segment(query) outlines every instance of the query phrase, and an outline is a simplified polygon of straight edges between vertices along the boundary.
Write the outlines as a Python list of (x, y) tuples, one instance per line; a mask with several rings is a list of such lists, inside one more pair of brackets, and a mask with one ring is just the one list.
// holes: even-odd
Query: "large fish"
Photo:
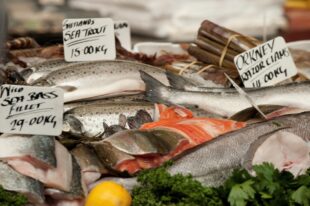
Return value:
[(206, 185), (219, 185), (227, 178), (232, 170), (239, 167), (243, 164), (243, 160), (251, 145), (262, 136), (280, 129), (293, 133), (301, 137), (306, 141), (310, 141), (310, 112), (293, 115), (284, 116), (268, 121), (260, 123), (252, 124), (242, 129), (229, 133), (223, 135), (211, 141), (199, 146), (174, 162), (173, 166), (168, 170), (174, 174), (179, 173), (190, 174)]
[(26, 196), (29, 202), (33, 204), (34, 205), (39, 204), (43, 204), (45, 200), (44, 196), (43, 185), (38, 181), (29, 177), (23, 175), (17, 172), (12, 168), (8, 165), (2, 162), (0, 162), (0, 186), (2, 186), (5, 190), (20, 193)]
[(69, 102), (88, 99), (95, 99), (141, 93), (145, 90), (145, 85), (140, 76), (139, 71), (140, 70), (147, 72), (164, 84), (168, 85), (168, 81), (163, 69), (136, 62), (115, 60), (115, 61), (90, 62), (69, 66), (51, 73), (41, 81), (35, 85), (52, 86), (61, 88), (65, 91), (64, 98), (64, 102)]
[(71, 63), (67, 62), (63, 59), (51, 59), (53, 60), (48, 60), (38, 64), (29, 67), (20, 72), (21, 75), (28, 84), (33, 84), (37, 81), (45, 77), (50, 73), (57, 70), (65, 67), (70, 65), (77, 64), (75, 63)]
[[(218, 186), (224, 182), (229, 176), (233, 170), (241, 167), (248, 163), (248, 155), (256, 151), (248, 151), (258, 147), (253, 147), (261, 138), (265, 138), (266, 135), (279, 131), (284, 131), (292, 133), (300, 137), (306, 142), (310, 142), (310, 112), (306, 112), (304, 113), (284, 116), (264, 122), (252, 124), (244, 128), (225, 134), (185, 152), (182, 156), (175, 160), (172, 166), (167, 170), (172, 174), (191, 174), (196, 179), (205, 185), (212, 186)], [(112, 178), (112, 180), (116, 181), (130, 189), (137, 185), (136, 178)]]
[[(167, 87), (146, 73), (141, 70), (141, 76), (146, 84), (146, 99), (153, 102), (160, 103), (178, 105), (185, 105), (196, 106), (207, 111), (224, 116), (229, 117), (244, 109), (251, 107), (251, 104), (246, 99), (241, 97), (237, 92), (200, 92), (179, 90)], [(247, 91), (247, 93), (257, 105), (277, 105), (301, 108), (306, 109), (310, 109), (310, 81), (306, 82), (298, 83), (293, 83), (285, 85), (256, 89)]]

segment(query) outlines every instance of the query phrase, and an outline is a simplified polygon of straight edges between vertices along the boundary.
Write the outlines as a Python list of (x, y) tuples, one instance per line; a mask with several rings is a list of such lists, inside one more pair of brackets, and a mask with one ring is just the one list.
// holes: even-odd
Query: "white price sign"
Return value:
[(234, 62), (237, 68), (245, 87), (250, 88), (255, 87), (259, 87), (272, 86), (297, 74), (297, 69), (285, 41), (282, 37), (278, 37), (238, 55), (234, 58)]
[(128, 22), (124, 21), (115, 21), (114, 25), (115, 33), (116, 36), (119, 40), (123, 48), (124, 47), (126, 49), (130, 51), (131, 49), (131, 37), (130, 28)]
[(115, 39), (114, 28), (114, 23), (112, 19), (108, 18), (92, 18), (90, 19), (65, 19), (63, 22), (63, 32), (64, 52), (65, 60), (69, 62), (80, 61), (114, 60), (116, 57)]
[(2, 85), (0, 88), (0, 132), (4, 133), (25, 134), (52, 135), (60, 135), (62, 131), (63, 119), (63, 110), (64, 94), (62, 89), (56, 88), (10, 85)]

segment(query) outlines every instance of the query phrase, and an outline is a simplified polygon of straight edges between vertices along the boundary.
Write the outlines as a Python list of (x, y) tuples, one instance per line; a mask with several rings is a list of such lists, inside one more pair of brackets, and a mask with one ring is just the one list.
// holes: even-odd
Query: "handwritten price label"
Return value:
[(252, 87), (262, 87), (275, 85), (275, 84), (285, 80), (297, 74), (297, 69), (287, 46), (284, 39), (282, 37), (278, 37), (238, 55), (234, 58), (234, 62), (237, 68), (245, 87), (249, 88)]
[(114, 24), (115, 34), (116, 36), (119, 40), (122, 46), (123, 47), (128, 50), (130, 51), (131, 49), (131, 38), (130, 27), (128, 23), (129, 22), (123, 21), (115, 21)]
[(108, 60), (114, 60), (116, 57), (115, 39), (114, 28), (114, 23), (112, 19), (108, 18), (92, 18), (90, 19), (65, 19), (63, 22), (63, 32), (64, 52), (65, 60), (69, 62), (78, 61), (85, 61)]
[(5, 133), (11, 133), (47, 135), (60, 135), (62, 131), (63, 119), (63, 101), (64, 95), (62, 89), (39, 87), (22, 86), (12, 85), (2, 85), (0, 88), (0, 132)]

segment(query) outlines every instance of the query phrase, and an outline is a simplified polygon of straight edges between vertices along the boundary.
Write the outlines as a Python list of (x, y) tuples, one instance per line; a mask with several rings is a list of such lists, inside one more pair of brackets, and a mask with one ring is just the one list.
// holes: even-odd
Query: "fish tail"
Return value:
[(147, 73), (143, 71), (140, 70), (141, 79), (144, 81), (146, 86), (145, 91), (146, 91), (145, 95), (147, 100), (151, 102), (158, 103), (166, 104), (170, 104), (169, 98), (171, 89), (163, 84), (153, 77)]
[(168, 79), (169, 83), (172, 87), (177, 89), (184, 90), (186, 85), (193, 86), (195, 85), (190, 82), (190, 81), (183, 77), (179, 75), (173, 73), (169, 71), (166, 71), (166, 75)]

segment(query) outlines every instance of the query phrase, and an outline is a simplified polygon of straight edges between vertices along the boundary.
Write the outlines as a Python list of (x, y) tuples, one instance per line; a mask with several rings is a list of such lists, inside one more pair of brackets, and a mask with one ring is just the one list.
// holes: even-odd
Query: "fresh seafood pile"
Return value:
[[(234, 56), (261, 43), (257, 40), (227, 29), (208, 21), (204, 21), (199, 30), (195, 46), (191, 45), (188, 49), (190, 56), (167, 55), (159, 57), (125, 51), (117, 40), (117, 59), (108, 61), (84, 62), (64, 62), (62, 46), (41, 47), (32, 38), (19, 38), (6, 43), (9, 59), (0, 67), (0, 83), (19, 84), (60, 88), (64, 91), (63, 133), (58, 137), (34, 135), (0, 134), (0, 185), (4, 190), (19, 193), (27, 198), (29, 205), (42, 206), (81, 206), (85, 204), (85, 199), (93, 186), (109, 179), (121, 184), (129, 190), (137, 185), (136, 175), (143, 170), (158, 167), (169, 160), (174, 160), (173, 165), (167, 170), (171, 174), (189, 174), (204, 185), (219, 186), (227, 179), (234, 169), (242, 167), (250, 171), (255, 164), (271, 161), (278, 169), (289, 171), (296, 176), (303, 174), (310, 165), (309, 147), (310, 135), (310, 81), (300, 81), (263, 88), (243, 89), (253, 102), (243, 96), (235, 89), (230, 86), (225, 74), (238, 82), (239, 77), (233, 65)], [(296, 56), (301, 62), (306, 59)]]

